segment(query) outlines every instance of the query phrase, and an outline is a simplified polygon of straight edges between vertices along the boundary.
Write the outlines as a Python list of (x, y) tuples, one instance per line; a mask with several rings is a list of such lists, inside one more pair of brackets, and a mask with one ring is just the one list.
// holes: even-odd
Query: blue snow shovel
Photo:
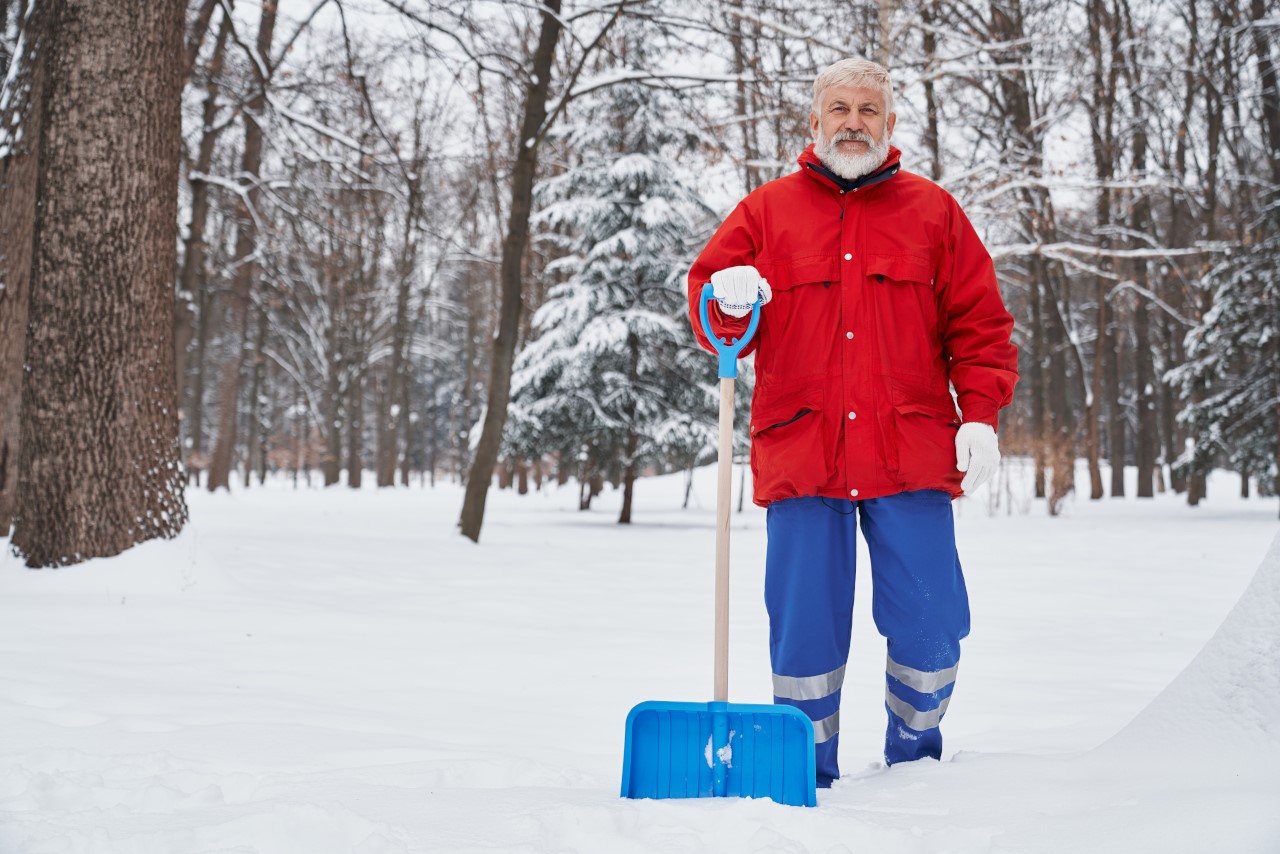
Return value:
[(621, 795), (628, 798), (768, 797), (781, 804), (816, 807), (814, 730), (810, 719), (796, 708), (784, 705), (728, 704), (728, 640), (729, 518), (736, 358), (756, 332), (761, 304), (756, 300), (746, 334), (739, 340), (719, 340), (712, 331), (707, 314), (713, 288), (707, 283), (700, 297), (701, 324), (719, 355), (720, 388), (716, 556), (714, 701), (707, 703), (647, 701), (634, 706), (627, 718)]

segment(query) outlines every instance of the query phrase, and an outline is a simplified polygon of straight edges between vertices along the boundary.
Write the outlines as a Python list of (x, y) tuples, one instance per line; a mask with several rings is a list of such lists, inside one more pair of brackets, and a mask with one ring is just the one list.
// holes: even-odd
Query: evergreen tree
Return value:
[[(581, 121), (567, 129), (568, 169), (540, 184), (535, 196), (544, 206), (537, 222), (565, 254), (549, 265), (548, 275), (562, 276), (532, 320), (537, 336), (518, 358), (508, 447), (531, 456), (558, 451), (586, 464), (578, 476), (584, 480), (611, 469), (625, 486), (621, 522), (630, 522), (632, 484), (640, 466), (675, 450), (687, 456), (714, 434), (713, 361), (698, 349), (686, 320), (684, 276), (696, 247), (695, 222), (708, 209), (674, 163), (680, 152), (692, 149), (699, 141), (689, 129), (671, 125), (680, 112), (670, 92), (639, 82), (614, 83), (586, 102)], [(643, 22), (629, 22), (630, 30), (621, 35), (622, 53), (635, 57), (644, 43)]]
[(1279, 492), (1277, 458), (1280, 453), (1280, 231), (1272, 227), (1263, 231), (1264, 238), (1244, 252), (1235, 252), (1211, 270), (1208, 278), (1214, 291), (1213, 307), (1187, 338), (1188, 362), (1170, 372), (1167, 378), (1179, 386), (1186, 406), (1179, 420), (1189, 426), (1193, 439), (1176, 465), (1189, 474), (1206, 474), (1216, 461), (1225, 460), (1234, 470), (1257, 477), (1260, 491), (1267, 495)]

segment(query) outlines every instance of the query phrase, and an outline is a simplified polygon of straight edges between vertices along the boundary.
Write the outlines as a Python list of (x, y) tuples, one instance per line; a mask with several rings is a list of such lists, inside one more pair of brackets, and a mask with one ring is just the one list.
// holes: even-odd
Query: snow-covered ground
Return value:
[[(1280, 550), (1275, 500), (1241, 501), (1233, 475), (1213, 478), (1208, 502), (1192, 510), (1177, 497), (1068, 502), (1061, 518), (1047, 518), (1042, 504), (993, 516), (979, 498), (957, 503), (962, 554), (972, 599), (973, 627), (946, 722), (947, 761), (880, 769), (884, 646), (871, 624), (863, 572), (843, 712), (842, 765), (847, 775), (810, 810), (747, 800), (628, 801), (618, 797), (625, 715), (639, 700), (710, 700), (714, 476), (699, 471), (692, 508), (682, 511), (680, 477), (645, 479), (637, 487), (635, 525), (615, 525), (619, 493), (607, 492), (590, 513), (577, 513), (575, 487), (526, 496), (493, 491), (479, 547), (454, 534), (460, 488), (294, 490), (285, 482), (229, 495), (189, 494), (193, 521), (180, 538), (70, 569), (31, 573), (10, 556), (0, 557), (0, 853), (105, 852), (124, 854), (390, 854), (394, 852), (875, 852), (885, 854), (1218, 852), (1280, 852)], [(762, 595), (763, 511), (734, 514), (730, 699), (767, 703), (770, 686)]]

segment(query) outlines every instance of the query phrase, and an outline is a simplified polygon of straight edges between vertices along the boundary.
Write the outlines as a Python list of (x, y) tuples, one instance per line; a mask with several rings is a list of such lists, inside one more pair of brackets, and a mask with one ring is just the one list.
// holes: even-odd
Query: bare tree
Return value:
[[(262, 193), (258, 181), (262, 161), (264, 116), (270, 73), (271, 48), (277, 15), (277, 0), (264, 0), (251, 65), (255, 73), (257, 90), (242, 114), (245, 128), (240, 171), (242, 180), (249, 183), (237, 197), (237, 232), (235, 246), (235, 266), (229, 295), (231, 315), (228, 328), (246, 345), (250, 339), (249, 321), (252, 292), (258, 269), (257, 256), (258, 249), (257, 206)], [(230, 472), (236, 445), (236, 428), (244, 361), (248, 348), (242, 345), (236, 351), (241, 357), (229, 359), (223, 366), (218, 386), (217, 432), (206, 484), (210, 491), (229, 488)]]
[(500, 278), (502, 288), (498, 332), (493, 344), (488, 399), (483, 428), (469, 474), (460, 520), (461, 534), (478, 543), (490, 483), (496, 466), (510, 398), (512, 369), (515, 357), (520, 318), (524, 255), (528, 240), (533, 188), (537, 165), (538, 145), (548, 113), (547, 106), (555, 50), (561, 34), (560, 0), (544, 0), (537, 44), (532, 55), (525, 88), (523, 115), (519, 131), (511, 176), (510, 208), (503, 245)]

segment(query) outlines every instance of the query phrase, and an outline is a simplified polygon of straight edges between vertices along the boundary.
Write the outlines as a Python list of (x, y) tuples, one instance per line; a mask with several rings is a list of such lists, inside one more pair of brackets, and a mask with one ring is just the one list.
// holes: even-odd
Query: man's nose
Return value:
[(839, 129), (844, 130), (861, 131), (866, 130), (865, 123), (862, 116), (855, 112), (846, 118)]

